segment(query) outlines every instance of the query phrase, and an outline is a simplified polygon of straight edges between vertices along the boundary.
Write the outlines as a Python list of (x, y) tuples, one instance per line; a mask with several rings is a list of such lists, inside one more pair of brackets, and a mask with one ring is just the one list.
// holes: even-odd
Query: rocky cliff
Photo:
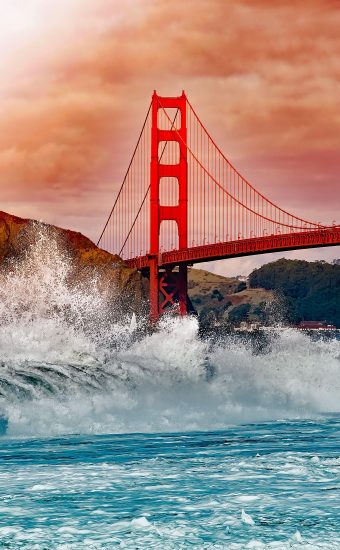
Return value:
[(32, 220), (20, 218), (0, 211), (0, 271), (12, 270), (23, 261), (41, 238), (54, 243), (61, 255), (69, 262), (70, 268), (68, 279), (69, 286), (79, 283), (91, 283), (95, 280), (99, 290), (105, 292), (117, 312), (121, 311), (125, 313), (133, 312), (142, 313), (145, 309), (145, 294), (141, 276), (136, 270), (128, 268), (122, 259), (99, 248), (89, 239), (80, 233), (64, 229)]

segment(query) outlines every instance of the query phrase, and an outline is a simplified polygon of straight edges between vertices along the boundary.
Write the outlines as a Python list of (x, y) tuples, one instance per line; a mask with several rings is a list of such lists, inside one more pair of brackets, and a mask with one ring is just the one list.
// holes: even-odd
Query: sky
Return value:
[[(256, 188), (283, 208), (304, 218), (330, 224), (335, 220), (339, 223), (340, 159), (340, 0), (202, 0), (69, 0), (1, 0), (0, 32), (0, 209), (19, 216), (34, 218), (82, 232), (96, 241), (104, 224), (129, 161), (154, 88), (162, 95), (178, 95), (184, 89), (206, 127), (229, 159)], [(262, 263), (275, 259), (277, 254), (216, 262), (202, 266), (223, 274), (247, 273)], [(284, 253), (285, 257), (329, 260), (340, 257), (339, 248)]]

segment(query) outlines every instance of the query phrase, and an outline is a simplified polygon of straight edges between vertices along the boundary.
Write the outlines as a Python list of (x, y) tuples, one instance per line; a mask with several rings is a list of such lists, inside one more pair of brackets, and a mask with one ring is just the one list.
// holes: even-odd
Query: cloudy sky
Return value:
[[(226, 155), (255, 187), (284, 208), (305, 218), (326, 223), (339, 222), (340, 160), (340, 0), (332, 0), (152, 0), (0, 0), (1, 9), (0, 30), (0, 209), (20, 216), (36, 218), (83, 232), (93, 239), (97, 239), (128, 163), (153, 90), (165, 95), (178, 95), (184, 89), (208, 129)], [(245, 273), (274, 256), (263, 256), (217, 263), (212, 269), (226, 273)], [(340, 257), (339, 248), (284, 254), (312, 259)]]

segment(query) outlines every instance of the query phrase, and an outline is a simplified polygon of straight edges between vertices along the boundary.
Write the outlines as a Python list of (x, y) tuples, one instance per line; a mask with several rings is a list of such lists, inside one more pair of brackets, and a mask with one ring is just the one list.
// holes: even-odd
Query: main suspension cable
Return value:
[(120, 188), (113, 206), (107, 220), (105, 225), (97, 242), (97, 246), (99, 246), (101, 240), (107, 227), (111, 217), (114, 211), (125, 184), (128, 175), (135, 156), (140, 142), (147, 122), (151, 108), (153, 102), (151, 102), (148, 109), (141, 131), (139, 135), (137, 143), (133, 152), (133, 154), (127, 169)]

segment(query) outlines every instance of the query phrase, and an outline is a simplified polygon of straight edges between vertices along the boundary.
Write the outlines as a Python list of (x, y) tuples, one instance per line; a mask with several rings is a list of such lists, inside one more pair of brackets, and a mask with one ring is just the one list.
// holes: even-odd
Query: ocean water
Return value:
[(128, 317), (113, 322), (105, 295), (98, 293), (96, 280), (71, 288), (66, 284), (71, 262), (57, 243), (41, 230), (22, 261), (0, 276), (0, 548), (46, 549), (178, 549), (307, 548), (340, 549), (340, 342), (336, 339), (310, 339), (308, 335), (284, 327), (268, 335), (266, 346), (261, 349), (232, 335), (215, 342), (199, 339), (196, 319), (164, 319), (154, 334), (143, 331), (143, 320), (136, 329)]
[(0, 457), (0, 544), (2, 548), (69, 549), (109, 549), (113, 548), (150, 549), (214, 548), (219, 549), (264, 548), (289, 549), (335, 549), (340, 548), (339, 417), (333, 416), (312, 420), (277, 421), (230, 427), (222, 431), (212, 431), (170, 434), (72, 435), (54, 438), (6, 438), (2, 441)]

